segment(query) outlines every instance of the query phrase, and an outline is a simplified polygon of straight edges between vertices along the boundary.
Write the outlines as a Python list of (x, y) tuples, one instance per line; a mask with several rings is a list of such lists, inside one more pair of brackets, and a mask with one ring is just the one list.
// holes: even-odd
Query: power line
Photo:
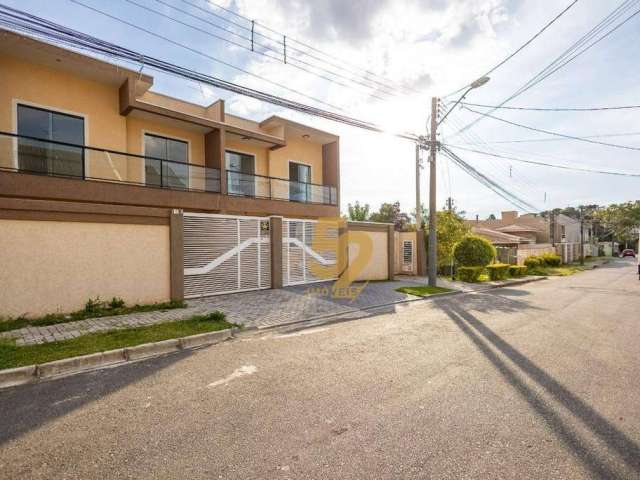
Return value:
[[(568, 139), (573, 140), (616, 148), (636, 151), (640, 151), (640, 147), (635, 147), (598, 141), (583, 137), (574, 136), (537, 128), (518, 123), (485, 113), (484, 116), (510, 125), (534, 131)], [(480, 114), (481, 113), (467, 107), (465, 108), (474, 113)]]
[(219, 59), (199, 50), (192, 48), (187, 45), (173, 40), (167, 37), (127, 21), (91, 6), (85, 4), (78, 0), (69, 0), (69, 1), (116, 21), (160, 39), (208, 59), (215, 62), (248, 75), (275, 86), (291, 92), (335, 109), (341, 110), (341, 108), (309, 95), (303, 92), (285, 86), (280, 83), (272, 81), (266, 78)]
[[(262, 43), (256, 41), (249, 37), (238, 34), (216, 24), (170, 4), (162, 0), (155, 0), (156, 2), (166, 6), (197, 20), (224, 31), (250, 43), (250, 45), (244, 45), (212, 33), (206, 30), (168, 15), (132, 0), (123, 0), (131, 4), (165, 18), (169, 20), (246, 50), (276, 61), (281, 63), (283, 59), (282, 52)], [(385, 98), (370, 92), (366, 92), (327, 76), (307, 69), (306, 67), (313, 68), (325, 73), (365, 87), (369, 89), (376, 89), (387, 95), (398, 95), (398, 93), (392, 90), (384, 90), (361, 81), (324, 68), (299, 59), (292, 59), (289, 55), (286, 64), (312, 75), (314, 75), (327, 81), (352, 89), (381, 100), (387, 100)], [(254, 48), (255, 46), (263, 48), (265, 51), (259, 51)], [(273, 51), (277, 56), (266, 53)], [(292, 63), (292, 60), (298, 63)]]
[[(536, 33), (523, 44), (513, 52), (493, 67), (483, 75), (476, 77), (478, 78), (489, 75), (506, 63), (524, 49), (542, 34), (546, 30), (569, 10), (579, 1), (575, 0), (546, 24)], [(466, 84), (465, 86), (442, 97), (446, 98), (462, 91), (468, 87)]]
[(536, 212), (540, 210), (528, 202), (511, 193), (503, 187), (478, 170), (462, 159), (456, 154), (446, 147), (443, 147), (443, 151), (455, 164), (472, 177), (493, 191), (501, 197), (521, 210), (529, 212)]
[[(560, 55), (513, 93), (497, 106), (502, 106), (522, 94), (574, 60), (610, 35), (640, 12), (640, 9), (634, 13), (604, 34), (580, 50), (581, 47), (595, 37), (636, 4), (638, 0), (631, 1), (625, 0), (615, 9), (588, 32), (575, 42)], [(458, 132), (467, 130), (481, 121), (487, 114), (483, 113)], [(496, 109), (492, 109), (487, 113), (491, 113)]]
[(460, 105), (495, 109), (515, 110), (536, 111), (561, 112), (583, 112), (600, 111), (617, 110), (636, 109), (640, 108), (640, 105), (615, 106), (605, 107), (551, 107), (547, 108), (535, 107), (526, 107), (504, 106), (499, 105), (497, 106), (464, 102), (460, 102)]
[[(227, 81), (213, 76), (200, 73), (191, 69), (174, 64), (104, 41), (92, 36), (63, 26), (37, 16), (0, 4), (0, 23), (12, 29), (32, 35), (86, 50), (95, 53), (108, 55), (123, 61), (132, 61), (168, 74), (177, 75), (183, 78), (210, 85), (214, 87), (307, 114), (375, 132), (386, 132), (380, 127), (371, 123), (311, 106)], [(396, 133), (395, 136), (415, 142), (420, 138), (413, 134)]]
[[(520, 139), (515, 140), (493, 141), (471, 142), (462, 144), (464, 145), (493, 144), (502, 144), (525, 143), (545, 142), (558, 141), (573, 140), (560, 137), (542, 137), (544, 138)], [(584, 135), (580, 138), (600, 138), (621, 137), (636, 136), (640, 135), (640, 131), (636, 132), (630, 132), (606, 134), (594, 135)]]
[(640, 177), (640, 174), (594, 169), (583, 167), (573, 167), (529, 160), (486, 152), (479, 150), (466, 148), (458, 145), (447, 144), (446, 146), (449, 147), (475, 153), (508, 160), (524, 163), (540, 166), (548, 167), (581, 172), (611, 175), (629, 177)]
[[(220, 19), (228, 23), (253, 34), (264, 38), (285, 48), (284, 39), (287, 39), (286, 49), (298, 52), (300, 54), (324, 63), (340, 70), (354, 74), (367, 81), (376, 84), (381, 87), (393, 90), (400, 89), (406, 92), (417, 93), (421, 92), (394, 82), (371, 71), (360, 67), (330, 54), (324, 52), (313, 46), (307, 44), (288, 36), (254, 20), (240, 14), (228, 8), (209, 0), (204, 0), (207, 4), (224, 11), (246, 22), (246, 26), (213, 12), (209, 9), (205, 9), (187, 0), (181, 0), (182, 2), (200, 10), (207, 14)], [(278, 36), (276, 39), (259, 32), (256, 27), (259, 27)], [(291, 43), (303, 46), (306, 50), (299, 49)], [(326, 58), (322, 58), (310, 52), (311, 51), (316, 52)], [(342, 63), (342, 66), (336, 62)]]

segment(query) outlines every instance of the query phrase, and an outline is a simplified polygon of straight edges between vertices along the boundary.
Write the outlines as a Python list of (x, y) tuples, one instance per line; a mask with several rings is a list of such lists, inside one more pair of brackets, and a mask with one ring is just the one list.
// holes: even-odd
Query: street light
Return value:
[(428, 284), (431, 286), (437, 286), (437, 248), (436, 225), (437, 218), (436, 211), (436, 153), (438, 145), (437, 138), (437, 128), (446, 118), (450, 113), (465, 97), (471, 90), (483, 86), (491, 79), (487, 76), (483, 76), (472, 82), (461, 96), (438, 122), (437, 118), (438, 102), (438, 97), (432, 97), (431, 126), (430, 139), (429, 143), (430, 147), (430, 167), (429, 172), (430, 178), (429, 207), (428, 262)]
[(442, 123), (452, 110), (464, 99), (468, 92), (472, 90), (480, 87), (486, 84), (491, 78), (487, 76), (484, 76), (477, 79), (470, 84), (467, 89), (462, 95), (437, 123), (437, 127)]

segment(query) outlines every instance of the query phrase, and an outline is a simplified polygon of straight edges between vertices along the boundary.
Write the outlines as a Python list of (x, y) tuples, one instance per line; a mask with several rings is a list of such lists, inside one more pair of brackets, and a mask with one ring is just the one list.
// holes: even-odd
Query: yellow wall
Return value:
[[(389, 278), (388, 265), (388, 232), (382, 231), (378, 232), (370, 231), (349, 231), (348, 236), (349, 240), (348, 247), (349, 264), (350, 268), (354, 270), (349, 272), (351, 281), (380, 280), (384, 280)], [(366, 235), (371, 241), (371, 253), (361, 248), (361, 242), (354, 241), (354, 235)], [(362, 269), (358, 268), (356, 272), (353, 265), (359, 255), (365, 255), (366, 259), (358, 259), (365, 261)]]
[(322, 184), (322, 145), (296, 138), (287, 138), (287, 144), (285, 147), (270, 151), (269, 160), (269, 176), (289, 179), (289, 161), (311, 165), (311, 182), (317, 184)]
[(85, 115), (85, 143), (119, 151), (126, 150), (126, 118), (119, 114), (118, 88), (76, 76), (70, 73), (18, 59), (12, 56), (0, 55), (0, 131), (16, 132), (14, 104), (16, 100), (65, 112)]
[(128, 304), (157, 302), (169, 300), (170, 294), (170, 262), (169, 227), (158, 225), (135, 225), (69, 222), (0, 220), (0, 237), (2, 244), (0, 251), (0, 315), (15, 316), (26, 314), (33, 316), (54, 312), (70, 312), (81, 308), (88, 299), (98, 297), (106, 300), (115, 296), (123, 298)]

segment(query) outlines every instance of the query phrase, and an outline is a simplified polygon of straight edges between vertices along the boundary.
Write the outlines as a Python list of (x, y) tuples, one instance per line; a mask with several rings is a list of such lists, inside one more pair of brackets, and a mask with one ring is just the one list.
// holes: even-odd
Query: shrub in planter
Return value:
[(460, 266), (457, 270), (458, 279), (464, 282), (473, 283), (477, 283), (479, 280), (481, 275), (484, 271), (486, 267), (480, 266)]
[(527, 272), (527, 266), (514, 265), (510, 265), (512, 266), (509, 266), (509, 272), (510, 276), (516, 278), (525, 276)]
[(540, 258), (544, 263), (546, 266), (553, 267), (557, 267), (561, 265), (562, 261), (562, 260), (560, 256), (553, 253), (548, 252), (541, 255)]
[(510, 264), (496, 263), (490, 265), (486, 267), (488, 271), (490, 280), (494, 281), (497, 280), (503, 280), (507, 278), (509, 273)]
[(524, 261), (524, 265), (531, 269), (537, 268), (544, 265), (544, 262), (539, 257), (535, 256), (528, 256)]
[(457, 264), (464, 267), (473, 267), (477, 266), (484, 267), (490, 264), (496, 256), (496, 250), (490, 242), (479, 236), (471, 235), (467, 235), (459, 242), (454, 246), (454, 257)]

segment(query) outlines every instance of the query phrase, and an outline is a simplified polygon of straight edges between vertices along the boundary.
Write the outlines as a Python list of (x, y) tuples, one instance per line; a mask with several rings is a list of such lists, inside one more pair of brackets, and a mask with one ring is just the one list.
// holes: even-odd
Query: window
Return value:
[(151, 134), (145, 134), (144, 138), (145, 146), (145, 172), (146, 184), (164, 187), (183, 189), (187, 189), (189, 185), (188, 154), (188, 143), (184, 141), (172, 139)]
[(293, 162), (289, 162), (289, 184), (290, 186), (289, 199), (294, 201), (307, 202), (311, 201), (311, 166)]
[(84, 118), (24, 105), (18, 105), (17, 116), (18, 135), (33, 137), (41, 140), (18, 138), (18, 166), (19, 170), (32, 173), (78, 177), (84, 177), (84, 150), (78, 147), (47, 142), (52, 141), (76, 145), (84, 145)]
[(253, 155), (230, 151), (225, 151), (225, 162), (226, 166), (228, 183), (227, 188), (229, 194), (249, 196), (255, 196), (255, 158)]

